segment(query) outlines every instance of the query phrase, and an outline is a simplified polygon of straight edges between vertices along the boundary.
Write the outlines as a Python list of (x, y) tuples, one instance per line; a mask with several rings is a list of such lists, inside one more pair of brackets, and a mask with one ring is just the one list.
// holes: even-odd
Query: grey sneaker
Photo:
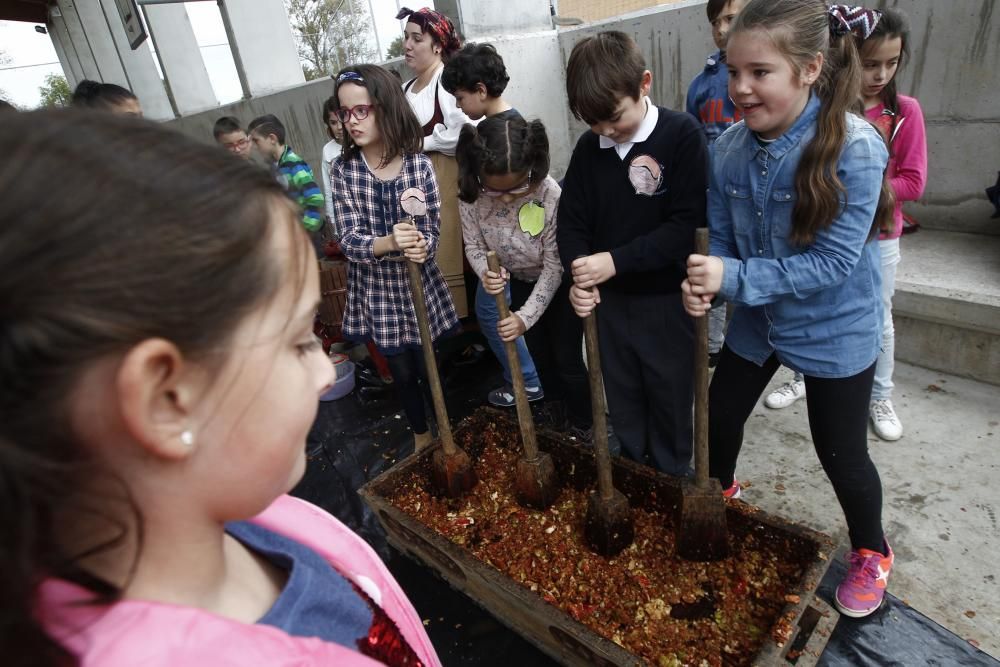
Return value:
[(789, 406), (799, 399), (805, 397), (806, 393), (805, 385), (804, 381), (793, 381), (785, 383), (766, 397), (764, 401), (765, 406), (772, 409), (781, 409)]
[[(488, 395), (488, 402), (492, 405), (499, 407), (513, 407), (516, 403), (513, 388), (509, 385), (505, 385), (491, 391)], [(525, 390), (529, 402), (537, 401), (544, 398), (544, 392), (541, 386), (530, 388), (526, 386)]]
[(883, 440), (890, 441), (895, 441), (901, 438), (903, 431), (902, 426), (894, 410), (891, 400), (885, 399), (877, 399), (870, 402), (870, 416), (876, 435)]

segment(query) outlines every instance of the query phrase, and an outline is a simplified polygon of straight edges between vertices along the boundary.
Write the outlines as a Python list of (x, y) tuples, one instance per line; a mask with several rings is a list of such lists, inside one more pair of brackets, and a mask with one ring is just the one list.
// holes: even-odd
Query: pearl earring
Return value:
[(184, 430), (180, 435), (180, 440), (182, 444), (189, 448), (191, 448), (194, 444), (194, 438), (193, 433), (189, 430)]

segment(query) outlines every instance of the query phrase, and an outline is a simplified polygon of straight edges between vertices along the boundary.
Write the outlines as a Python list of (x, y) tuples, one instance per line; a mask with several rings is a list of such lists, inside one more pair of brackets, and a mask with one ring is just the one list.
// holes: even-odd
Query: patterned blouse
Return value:
[(474, 203), (458, 202), (467, 258), (471, 267), (480, 278), (487, 269), (487, 252), (492, 249), (497, 255), (502, 267), (507, 269), (515, 279), (535, 284), (530, 296), (517, 313), (528, 329), (539, 320), (560, 286), (563, 271), (556, 242), (556, 217), (561, 190), (558, 183), (548, 175), (536, 189), (509, 203), (483, 195)]
[(380, 181), (372, 173), (359, 153), (349, 161), (339, 156), (331, 167), (331, 184), (335, 224), (343, 253), (349, 260), (347, 299), (342, 331), (346, 338), (358, 341), (373, 340), (384, 354), (396, 354), (407, 348), (420, 347), (420, 337), (405, 264), (401, 253), (391, 253), (377, 258), (374, 253), (375, 238), (391, 234), (394, 225), (410, 216), (427, 241), (428, 257), (421, 267), (431, 333), (435, 340), (458, 327), (459, 323), (449, 290), (434, 258), (438, 247), (440, 220), (439, 192), (430, 160), (423, 154), (405, 154), (401, 172), (392, 181)]

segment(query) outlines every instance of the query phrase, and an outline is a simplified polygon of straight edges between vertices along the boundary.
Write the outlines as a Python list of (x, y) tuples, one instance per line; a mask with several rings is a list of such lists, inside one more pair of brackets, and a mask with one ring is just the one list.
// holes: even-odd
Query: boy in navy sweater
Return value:
[(695, 229), (706, 225), (707, 150), (703, 130), (692, 116), (655, 106), (648, 98), (652, 77), (635, 42), (622, 32), (603, 32), (578, 42), (567, 64), (567, 87), (570, 110), (592, 128), (576, 144), (566, 176), (558, 214), (557, 238), (562, 262), (574, 281), (569, 300), (582, 318), (597, 306), (601, 359), (611, 420), (626, 456), (674, 475), (689, 474), (692, 443), (693, 324), (682, 306), (680, 291), (687, 255), (692, 251)]
[[(730, 25), (743, 6), (745, 0), (709, 0), (706, 6), (707, 16), (712, 28), (712, 36), (718, 50), (707, 58), (703, 72), (696, 76), (688, 88), (686, 106), (688, 112), (701, 122), (709, 146), (727, 129), (742, 117), (728, 94), (728, 70), (725, 64), (725, 45)], [(726, 314), (725, 302), (719, 298), (709, 313), (709, 340), (710, 366), (715, 366), (723, 344)]]

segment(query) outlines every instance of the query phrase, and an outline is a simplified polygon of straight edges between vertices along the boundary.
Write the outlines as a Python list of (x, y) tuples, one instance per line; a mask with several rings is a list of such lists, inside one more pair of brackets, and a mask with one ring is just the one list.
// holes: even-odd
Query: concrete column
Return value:
[[(548, 0), (505, 0), (501, 2), (484, 2), (480, 0), (449, 0), (448, 4), (457, 6), (457, 12), (449, 7), (445, 13), (454, 20), (456, 12), (460, 20), (460, 29), (467, 41), (475, 41), (484, 37), (493, 37), (525, 34), (551, 30), (552, 26), (550, 7)], [(435, 7), (446, 3), (435, 2)]]
[(224, 22), (228, 20), (228, 28), (233, 56), (245, 87), (245, 92), (255, 97), (302, 84), (305, 80), (285, 8), (281, 0), (219, 0)]
[(57, 0), (56, 5), (50, 12), (54, 31), (53, 41), (56, 46), (58, 55), (69, 80), (75, 79), (74, 85), (84, 78), (107, 83), (113, 83), (130, 89), (138, 98), (147, 117), (157, 120), (171, 119), (175, 116), (155, 65), (148, 43), (143, 43), (137, 50), (132, 51), (113, 0)]
[(181, 4), (164, 5), (145, 5), (144, 10), (148, 29), (154, 41), (155, 47), (178, 114), (184, 115), (220, 106), (213, 89), (185, 7)]
[(49, 11), (47, 26), (49, 35), (62, 67), (65, 76), (71, 89), (75, 88), (79, 81), (84, 78), (82, 66), (61, 11), (58, 7), (52, 6)]
[[(105, 31), (109, 30), (126, 76), (130, 89), (139, 99), (146, 117), (156, 120), (165, 120), (174, 118), (175, 114), (154, 61), (148, 40), (142, 43), (136, 50), (132, 50), (114, 0), (99, 0), (105, 17)], [(76, 0), (81, 5), (85, 0)], [(88, 0), (95, 4), (98, 0)]]

